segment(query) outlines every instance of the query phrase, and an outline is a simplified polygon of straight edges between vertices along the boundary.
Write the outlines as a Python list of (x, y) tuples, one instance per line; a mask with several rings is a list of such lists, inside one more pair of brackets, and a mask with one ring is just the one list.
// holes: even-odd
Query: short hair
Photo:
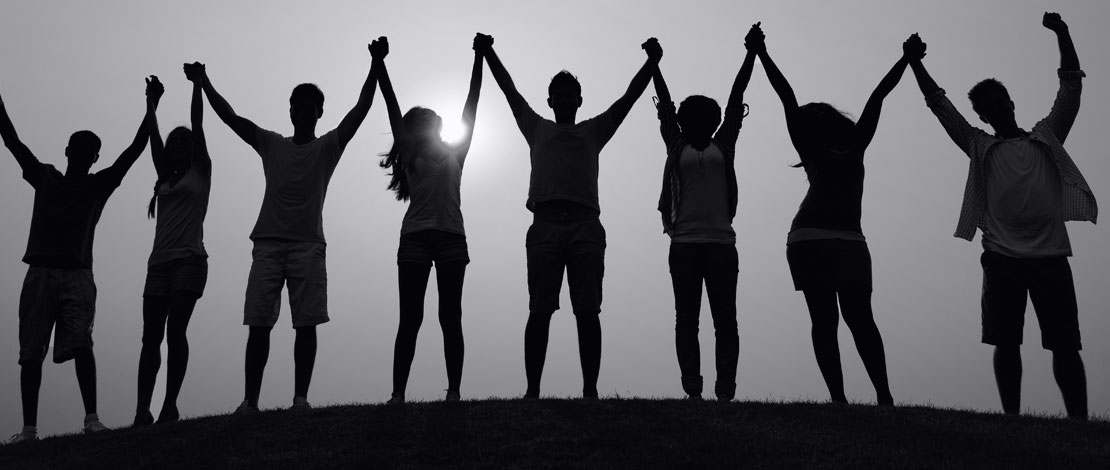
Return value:
[(684, 128), (688, 125), (697, 125), (694, 123), (705, 123), (709, 131), (715, 130), (721, 124), (721, 109), (716, 100), (702, 95), (691, 95), (682, 101), (677, 112), (677, 118), (680, 126)]
[(90, 150), (94, 153), (98, 153), (101, 146), (101, 140), (95, 133), (89, 130), (80, 130), (72, 134), (69, 140), (68, 146), (77, 149), (86, 149)]
[(549, 96), (553, 93), (554, 90), (562, 88), (570, 88), (579, 96), (581, 96), (581, 86), (576, 76), (575, 76), (565, 69), (559, 72), (551, 79), (548, 90)]
[(290, 105), (295, 101), (303, 99), (313, 101), (322, 111), (324, 103), (324, 95), (317, 85), (310, 83), (303, 83), (296, 86), (293, 90), (290, 96)]
[(1008, 100), (1011, 99), (1005, 86), (998, 80), (994, 78), (989, 78), (981, 81), (972, 87), (968, 93), (968, 97), (972, 104), (974, 110), (978, 111), (980, 105), (987, 95), (994, 93), (999, 93)]

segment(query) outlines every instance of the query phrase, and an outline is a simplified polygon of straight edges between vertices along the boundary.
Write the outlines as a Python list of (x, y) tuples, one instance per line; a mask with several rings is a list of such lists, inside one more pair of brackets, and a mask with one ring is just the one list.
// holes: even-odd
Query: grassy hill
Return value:
[(791, 403), (734, 402), (727, 404), (678, 400), (612, 399), (598, 401), (560, 400), (529, 401), (492, 399), (479, 401), (412, 403), (400, 406), (374, 405), (335, 406), (305, 411), (273, 410), (246, 416), (213, 416), (139, 429), (123, 429), (91, 435), (58, 436), (24, 444), (0, 446), (0, 469), (117, 468), (210, 469), (339, 468), (692, 468), (1110, 468), (1110, 422), (1074, 422), (1057, 418), (1017, 417), (919, 407), (884, 409), (867, 406)]

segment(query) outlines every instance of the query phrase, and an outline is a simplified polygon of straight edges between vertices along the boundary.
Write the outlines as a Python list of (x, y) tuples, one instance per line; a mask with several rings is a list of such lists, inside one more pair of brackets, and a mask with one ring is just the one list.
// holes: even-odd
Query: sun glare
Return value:
[(441, 139), (448, 143), (456, 143), (463, 138), (467, 129), (465, 124), (460, 119), (444, 118), (443, 117), (441, 133)]

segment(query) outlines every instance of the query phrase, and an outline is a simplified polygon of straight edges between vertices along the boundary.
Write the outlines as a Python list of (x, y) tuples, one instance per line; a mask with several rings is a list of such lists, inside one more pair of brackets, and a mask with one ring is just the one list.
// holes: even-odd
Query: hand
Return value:
[(903, 44), (903, 58), (911, 62), (922, 60), (926, 53), (926, 44), (921, 39), (917, 33), (913, 33)]
[(750, 52), (760, 53), (765, 51), (765, 36), (761, 28), (761, 22), (758, 22), (753, 25), (745, 37), (745, 46)]
[(641, 46), (644, 49), (648, 56), (649, 60), (657, 63), (662, 59), (663, 51), (657, 39), (653, 37), (645, 41)]
[(1042, 21), (1042, 25), (1048, 29), (1058, 33), (1064, 32), (1068, 31), (1068, 26), (1062, 19), (1059, 13), (1053, 12), (1045, 12)]
[(478, 53), (484, 55), (490, 51), (494, 42), (494, 38), (492, 36), (480, 33), (476, 33), (473, 42), (473, 50)]
[(183, 70), (187, 80), (197, 83), (202, 83), (206, 76), (205, 65), (196, 61), (192, 63), (187, 63), (183, 64)]
[(156, 104), (160, 99), (164, 92), (164, 88), (157, 76), (151, 74), (146, 80), (146, 89), (145, 93), (148, 100)]
[(372, 41), (372, 43), (368, 45), (368, 49), (373, 59), (384, 59), (388, 54), (389, 50), (387, 38), (388, 37), (382, 36), (377, 39)]

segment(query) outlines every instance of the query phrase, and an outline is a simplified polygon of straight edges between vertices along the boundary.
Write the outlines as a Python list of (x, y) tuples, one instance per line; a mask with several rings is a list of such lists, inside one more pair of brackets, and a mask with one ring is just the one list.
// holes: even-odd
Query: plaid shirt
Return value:
[[(677, 120), (676, 109), (673, 102), (658, 102), (657, 107), (661, 135), (667, 148), (667, 158), (664, 165), (663, 180), (658, 206), (660, 212), (665, 233), (669, 234), (673, 231), (682, 192), (678, 163), (684, 148), (688, 143), (682, 136)], [(716, 144), (723, 154), (725, 161), (729, 216), (730, 220), (735, 217), (738, 203), (738, 188), (735, 167), (735, 150), (739, 132), (745, 115), (743, 106), (738, 109), (725, 109), (723, 122), (711, 141)]]
[[(1065, 221), (1097, 221), (1097, 204), (1094, 196), (1082, 174), (1062, 145), (1071, 128), (1079, 109), (1084, 71), (1062, 71), (1058, 71), (1060, 87), (1049, 115), (1036, 124), (1030, 134), (1031, 140), (1046, 147), (1057, 168), (1062, 188), (1062, 210)], [(994, 145), (1004, 140), (970, 125), (949, 100), (942, 89), (926, 97), (927, 104), (951, 138), (970, 159), (968, 177), (965, 188), (960, 216), (954, 236), (971, 241), (977, 228), (983, 230), (985, 226), (986, 200), (985, 162)]]

